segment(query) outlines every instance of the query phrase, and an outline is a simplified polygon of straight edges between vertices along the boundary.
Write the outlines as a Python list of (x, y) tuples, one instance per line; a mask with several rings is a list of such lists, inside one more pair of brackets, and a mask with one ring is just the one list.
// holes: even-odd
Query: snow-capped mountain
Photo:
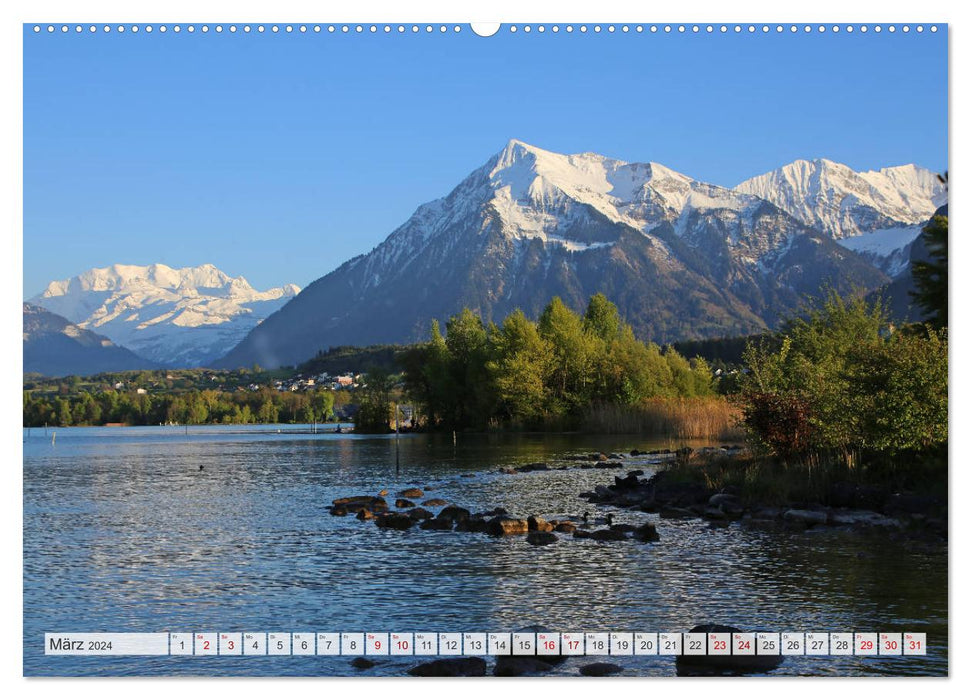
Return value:
[(205, 366), (240, 342), (252, 328), (300, 292), (299, 288), (292, 284), (260, 292), (255, 289), (242, 277), (230, 277), (211, 264), (177, 269), (157, 264), (148, 266), (120, 265), (92, 269), (71, 279), (53, 282), (30, 302), (64, 317), (81, 328), (97, 332), (128, 348), (143, 357), (163, 365), (188, 367)]
[(739, 192), (755, 195), (771, 202), (809, 226), (819, 229), (850, 249), (867, 256), (890, 275), (898, 274), (907, 264), (909, 246), (920, 232), (920, 227), (947, 199), (946, 189), (934, 172), (914, 165), (891, 167), (873, 171), (857, 172), (845, 165), (824, 159), (810, 161), (798, 160), (768, 173), (746, 180), (735, 188)]
[(838, 289), (879, 286), (888, 278), (856, 254), (759, 196), (697, 181), (657, 163), (629, 163), (592, 153), (561, 155), (514, 140), (444, 197), (423, 205), (381, 244), (310, 285), (282, 310), (270, 316), (218, 364), (231, 367), (258, 363), (270, 367), (301, 362), (327, 346), (415, 340), (426, 337), (431, 318), (443, 320), (467, 305), (489, 319), (500, 319), (517, 307), (535, 317), (554, 294), (579, 310), (596, 291), (608, 294), (641, 337), (659, 341), (752, 332), (767, 327), (827, 281)]
[(76, 326), (63, 317), (31, 304), (23, 303), (23, 370), (25, 374), (34, 372), (50, 376), (85, 375), (103, 372), (139, 369), (154, 369), (156, 364), (136, 355), (127, 349), (116, 345), (107, 338)]

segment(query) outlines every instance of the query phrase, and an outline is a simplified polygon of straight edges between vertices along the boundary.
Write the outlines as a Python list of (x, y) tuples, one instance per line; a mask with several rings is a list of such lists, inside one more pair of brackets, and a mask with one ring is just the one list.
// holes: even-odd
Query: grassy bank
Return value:
[[(894, 493), (917, 493), (947, 502), (947, 448), (939, 452), (916, 454), (892, 463), (852, 454), (809, 455), (797, 460), (783, 461), (773, 456), (747, 452), (735, 455), (695, 454), (679, 460), (666, 470), (665, 480), (687, 484), (697, 484), (712, 492), (729, 492), (737, 494), (746, 506), (783, 506), (795, 504), (814, 504), (837, 507), (849, 506), (878, 508), (878, 504)], [(863, 502), (851, 504), (844, 502), (850, 493)]]
[(581, 427), (584, 432), (608, 434), (648, 434), (669, 437), (673, 439), (707, 439), (721, 441), (739, 441), (744, 439), (744, 433), (739, 426), (740, 412), (726, 398), (719, 396), (710, 397), (650, 399), (633, 406), (604, 404), (591, 407), (584, 413)]

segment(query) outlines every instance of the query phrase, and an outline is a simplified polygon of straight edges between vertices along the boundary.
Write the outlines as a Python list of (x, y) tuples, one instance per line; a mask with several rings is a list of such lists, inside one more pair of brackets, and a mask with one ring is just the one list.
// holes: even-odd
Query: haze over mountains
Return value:
[(67, 280), (53, 282), (30, 302), (62, 316), (79, 327), (104, 335), (154, 364), (187, 367), (205, 366), (226, 353), (266, 316), (275, 311), (301, 290), (293, 284), (261, 292), (255, 289), (242, 277), (231, 277), (210, 264), (176, 269), (161, 264), (142, 266), (116, 264), (105, 268), (96, 268)]
[(426, 337), (431, 319), (445, 320), (465, 305), (497, 321), (518, 306), (534, 318), (554, 294), (579, 310), (596, 291), (611, 297), (640, 337), (658, 342), (748, 333), (771, 327), (827, 284), (842, 292), (881, 287), (907, 263), (907, 247), (946, 194), (932, 172), (911, 165), (860, 174), (832, 161), (799, 161), (730, 189), (701, 182), (656, 163), (629, 163), (593, 153), (561, 155), (514, 140), (444, 197), (423, 205), (371, 253), (354, 258), (315, 282), (252, 332), (217, 365), (229, 368), (257, 363), (269, 367), (298, 363), (331, 345), (415, 341)]
[(54, 376), (94, 374), (99, 372), (154, 368), (154, 364), (115, 344), (105, 337), (71, 324), (68, 320), (35, 305), (23, 303), (23, 370), (25, 374), (33, 372)]

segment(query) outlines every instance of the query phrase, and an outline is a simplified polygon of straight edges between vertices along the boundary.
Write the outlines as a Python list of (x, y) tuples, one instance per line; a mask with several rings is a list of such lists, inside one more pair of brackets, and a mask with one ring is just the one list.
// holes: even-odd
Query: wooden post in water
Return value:
[(400, 474), (400, 446), (399, 441), (400, 441), (399, 418), (399, 408), (397, 403), (395, 403), (395, 447), (396, 469), (396, 475)]

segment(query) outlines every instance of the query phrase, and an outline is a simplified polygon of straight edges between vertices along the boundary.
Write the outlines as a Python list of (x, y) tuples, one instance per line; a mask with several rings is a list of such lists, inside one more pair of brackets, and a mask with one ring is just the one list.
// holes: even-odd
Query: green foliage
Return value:
[(534, 323), (530, 322), (519, 309), (505, 319), (500, 329), (492, 335), (490, 358), (486, 363), (487, 373), (497, 395), (501, 415), (508, 419), (518, 418), (530, 424), (542, 417), (549, 403), (549, 383), (554, 361), (553, 347), (547, 339), (540, 335)]
[(917, 290), (911, 294), (917, 303), (926, 311), (934, 328), (939, 329), (947, 326), (948, 322), (948, 216), (936, 215), (923, 230), (924, 240), (931, 257), (928, 261), (919, 260), (912, 262), (912, 273)]
[(485, 327), (477, 316), (468, 309), (448, 321), (444, 338), (434, 322), (429, 342), (401, 353), (405, 392), (419, 408), (426, 427), (450, 429), (479, 428), (501, 424), (538, 427), (580, 424), (591, 405), (634, 405), (652, 397), (707, 396), (713, 394), (711, 370), (703, 360), (688, 361), (671, 349), (663, 353), (658, 346), (637, 341), (630, 326), (622, 321), (616, 307), (602, 294), (593, 296), (582, 318), (555, 297), (534, 323), (517, 309), (498, 326)]
[(360, 392), (360, 404), (355, 419), (355, 429), (364, 432), (389, 432), (392, 418), (392, 406), (391, 393), (394, 383), (389, 373), (380, 368), (368, 368), (366, 385)]
[(184, 391), (176, 394), (170, 391), (142, 393), (110, 389), (91, 392), (83, 391), (72, 395), (69, 390), (62, 395), (50, 397), (35, 391), (24, 391), (23, 426), (42, 426), (103, 425), (107, 423), (139, 425), (156, 425), (165, 423), (191, 425), (219, 423), (229, 424), (326, 421), (334, 417), (334, 402), (340, 393), (323, 390), (304, 392), (276, 391), (265, 387), (256, 391), (237, 391), (229, 392), (211, 389)]
[(861, 298), (846, 300), (831, 291), (820, 304), (786, 325), (776, 343), (751, 344), (744, 355), (749, 374), (744, 379), (740, 401), (746, 425), (759, 442), (786, 459), (811, 453), (878, 453), (892, 457), (904, 452), (934, 449), (947, 442), (947, 330), (918, 333), (893, 329), (880, 302), (869, 304)]

